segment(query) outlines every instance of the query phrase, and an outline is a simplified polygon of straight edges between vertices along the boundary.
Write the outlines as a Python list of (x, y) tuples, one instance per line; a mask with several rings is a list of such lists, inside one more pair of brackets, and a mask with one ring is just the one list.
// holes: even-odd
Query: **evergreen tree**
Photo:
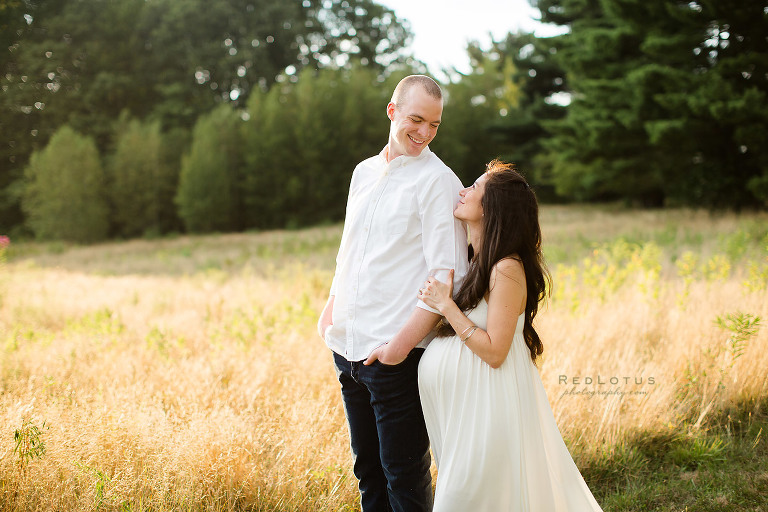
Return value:
[(505, 79), (519, 88), (516, 106), (505, 111), (503, 116), (489, 128), (493, 136), (504, 141), (499, 150), (499, 157), (515, 163), (518, 169), (525, 174), (530, 183), (536, 187), (536, 193), (540, 200), (556, 200), (561, 199), (555, 194), (546, 166), (537, 166), (537, 158), (542, 152), (542, 141), (548, 136), (543, 124), (565, 117), (568, 99), (565, 72), (557, 61), (558, 37), (539, 38), (527, 33), (510, 33), (501, 41), (493, 43), (493, 51), (513, 62)]
[[(656, 63), (638, 71), (636, 81), (640, 89), (658, 105), (655, 114), (646, 124), (649, 140), (658, 156), (659, 166), (663, 171), (665, 192), (670, 202), (737, 209), (768, 204), (768, 104), (768, 1), (707, 0), (666, 7), (668, 23), (660, 30), (648, 33), (642, 48)], [(616, 14), (630, 20), (635, 13), (616, 9)]]
[(648, 204), (680, 203), (698, 206), (737, 208), (765, 204), (768, 162), (765, 141), (768, 122), (768, 42), (764, 36), (768, 23), (768, 2), (759, 1), (573, 0), (539, 0), (543, 20), (568, 25), (571, 32), (558, 38), (560, 63), (566, 70), (573, 97), (566, 119), (546, 124), (554, 136), (546, 143), (547, 155), (540, 160), (551, 168), (552, 181), (561, 193), (579, 199), (624, 198)]

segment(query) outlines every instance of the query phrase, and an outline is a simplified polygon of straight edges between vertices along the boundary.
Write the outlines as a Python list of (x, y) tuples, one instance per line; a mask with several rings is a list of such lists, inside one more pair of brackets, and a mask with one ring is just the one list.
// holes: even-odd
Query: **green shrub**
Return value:
[(170, 206), (173, 206), (173, 192), (176, 180), (176, 171), (163, 163), (162, 153), (163, 139), (158, 122), (148, 123), (133, 120), (123, 124), (117, 135), (115, 149), (110, 168), (111, 172), (109, 185), (113, 208), (113, 220), (118, 234), (127, 237), (141, 236), (146, 233), (159, 233), (163, 231), (164, 219)]
[(239, 188), (241, 169), (241, 148), (239, 132), (240, 117), (233, 109), (225, 105), (200, 118), (195, 125), (190, 153), (183, 156), (178, 190), (175, 199), (178, 209), (178, 213), (188, 231), (193, 232), (229, 231), (241, 229), (241, 213)]
[(77, 242), (93, 242), (105, 238), (109, 227), (103, 170), (94, 140), (90, 137), (80, 135), (65, 125), (56, 132), (43, 150), (33, 153), (25, 172), (25, 183), (22, 200), (22, 207), (27, 216), (27, 224), (39, 240), (65, 240)]

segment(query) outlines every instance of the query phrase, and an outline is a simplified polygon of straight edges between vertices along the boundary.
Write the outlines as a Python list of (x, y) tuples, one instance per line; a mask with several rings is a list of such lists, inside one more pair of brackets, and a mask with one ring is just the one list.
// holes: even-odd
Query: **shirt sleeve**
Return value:
[[(347, 241), (350, 235), (348, 231), (349, 231), (351, 223), (345, 218), (344, 228), (343, 226), (342, 236), (336, 258), (336, 266), (333, 279), (331, 285), (329, 296), (336, 296), (337, 283), (339, 276), (341, 264), (340, 257), (344, 254)], [(359, 165), (353, 172), (350, 183), (347, 202), (346, 211), (348, 214), (350, 201), (354, 189), (355, 179)]]
[[(422, 227), (422, 240), (423, 252), (428, 270), (439, 279), (446, 281), (447, 273), (450, 269), (454, 269), (454, 292), (456, 291), (467, 271), (467, 237), (465, 225), (453, 216), (462, 186), (460, 180), (449, 170), (440, 173), (419, 191), (419, 211)], [(439, 314), (437, 310), (418, 300), (417, 307)]]

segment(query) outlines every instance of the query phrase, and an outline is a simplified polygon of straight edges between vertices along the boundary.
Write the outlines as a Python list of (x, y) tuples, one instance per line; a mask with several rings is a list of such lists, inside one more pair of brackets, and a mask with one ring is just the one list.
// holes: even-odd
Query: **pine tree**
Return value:
[(737, 208), (765, 204), (768, 191), (768, 147), (764, 143), (768, 135), (768, 42), (764, 36), (768, 25), (768, 5), (765, 1), (569, 0), (542, 0), (537, 3), (542, 8), (543, 20), (570, 25), (570, 33), (560, 37), (559, 61), (566, 70), (573, 97), (566, 119), (546, 125), (553, 135), (546, 145), (547, 154), (542, 160), (551, 166), (552, 180), (561, 193), (580, 199), (623, 198), (649, 204), (689, 204), (697, 206)]

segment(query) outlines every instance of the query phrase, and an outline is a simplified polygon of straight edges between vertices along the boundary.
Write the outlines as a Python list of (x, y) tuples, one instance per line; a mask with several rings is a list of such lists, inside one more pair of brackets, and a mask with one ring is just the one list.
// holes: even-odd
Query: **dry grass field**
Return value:
[[(254, 511), (340, 511), (357, 509), (356, 483), (351, 473), (346, 426), (329, 353), (314, 331), (330, 283), (341, 226), (305, 230), (140, 240), (84, 246), (16, 242), (5, 250), (0, 263), (0, 510), (29, 511), (153, 510)], [(655, 460), (647, 445), (656, 443), (694, 497), (667, 497), (667, 503), (712, 503), (712, 507), (662, 506), (662, 510), (762, 510), (768, 503), (752, 497), (768, 492), (768, 469), (764, 466), (745, 477), (742, 494), (699, 486), (709, 464), (726, 459), (728, 447), (746, 443), (757, 453), (767, 453), (761, 425), (768, 394), (768, 214), (710, 214), (685, 210), (636, 210), (549, 206), (542, 210), (545, 251), (554, 282), (551, 298), (537, 320), (546, 351), (539, 368), (560, 428), (587, 481), (606, 510), (654, 510), (632, 507), (632, 495), (665, 493), (663, 485), (631, 486)]]

